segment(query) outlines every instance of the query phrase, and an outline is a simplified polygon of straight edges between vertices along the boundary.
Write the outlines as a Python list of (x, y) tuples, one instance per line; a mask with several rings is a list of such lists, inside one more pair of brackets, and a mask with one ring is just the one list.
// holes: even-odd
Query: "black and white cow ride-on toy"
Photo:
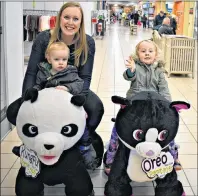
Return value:
[(82, 157), (76, 144), (80, 139), (84, 132), (86, 124), (86, 113), (84, 110), (83, 105), (85, 101), (85, 97), (79, 95), (73, 96), (66, 91), (49, 88), (39, 91), (33, 89), (26, 94), (23, 98), (18, 99), (9, 105), (7, 112), (7, 119), (14, 125), (16, 125), (18, 135), (20, 138), (23, 144), (20, 148), (20, 153), (19, 153), (21, 165), (16, 180), (15, 191), (17, 196), (37, 196), (44, 195), (44, 184), (51, 186), (59, 184), (65, 184), (65, 194), (68, 196), (93, 196), (94, 194), (92, 181), (88, 173), (82, 160)]
[(142, 182), (156, 181), (155, 196), (180, 196), (185, 195), (182, 184), (177, 178), (177, 174), (173, 166), (174, 162), (173, 158), (168, 149), (169, 144), (175, 137), (177, 133), (179, 124), (179, 116), (178, 112), (182, 109), (186, 109), (190, 108), (190, 104), (180, 101), (170, 102), (155, 92), (140, 92), (129, 101), (124, 98), (116, 96), (112, 96), (112, 101), (117, 104), (121, 104), (122, 106), (117, 115), (115, 121), (115, 126), (119, 139), (119, 146), (115, 156), (107, 182), (105, 186), (105, 196), (133, 196), (132, 186), (130, 184), (131, 181)]

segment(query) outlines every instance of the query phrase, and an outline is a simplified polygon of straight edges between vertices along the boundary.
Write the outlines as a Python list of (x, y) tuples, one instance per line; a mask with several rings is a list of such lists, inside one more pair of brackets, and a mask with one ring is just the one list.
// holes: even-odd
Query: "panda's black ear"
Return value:
[(23, 98), (25, 102), (26, 101), (31, 100), (31, 103), (35, 102), (37, 100), (38, 96), (38, 90), (34, 88), (31, 88), (27, 89)]
[(112, 96), (111, 100), (112, 100), (113, 103), (118, 104), (125, 105), (129, 105), (130, 103), (127, 99), (119, 96)]
[(79, 107), (84, 105), (86, 100), (86, 97), (83, 95), (74, 95), (73, 97), (72, 95), (71, 102), (71, 103), (77, 106), (79, 106)]
[(18, 113), (19, 110), (23, 101), (22, 102), (22, 98), (20, 98), (18, 99), (9, 105), (7, 109), (6, 114), (8, 120), (11, 124), (16, 125), (16, 120)]

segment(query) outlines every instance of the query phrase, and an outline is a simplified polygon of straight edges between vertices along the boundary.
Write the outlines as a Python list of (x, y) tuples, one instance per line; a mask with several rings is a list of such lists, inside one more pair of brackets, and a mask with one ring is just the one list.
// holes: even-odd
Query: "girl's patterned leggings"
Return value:
[[(106, 158), (106, 163), (107, 165), (111, 165), (113, 163), (116, 152), (118, 148), (118, 137), (115, 126), (114, 125), (112, 132), (109, 145), (108, 149), (106, 153), (107, 153)], [(174, 140), (170, 142), (169, 146), (169, 150), (175, 161), (178, 159), (178, 147), (179, 149), (178, 144), (177, 146)]]

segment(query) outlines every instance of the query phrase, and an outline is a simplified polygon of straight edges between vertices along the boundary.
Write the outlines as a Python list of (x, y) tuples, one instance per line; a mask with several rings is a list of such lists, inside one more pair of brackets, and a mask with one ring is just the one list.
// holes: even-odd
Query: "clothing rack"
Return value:
[(52, 16), (56, 16), (58, 13), (58, 11), (46, 10), (34, 10), (24, 9), (23, 11), (23, 15), (34, 15), (41, 16), (45, 15)]

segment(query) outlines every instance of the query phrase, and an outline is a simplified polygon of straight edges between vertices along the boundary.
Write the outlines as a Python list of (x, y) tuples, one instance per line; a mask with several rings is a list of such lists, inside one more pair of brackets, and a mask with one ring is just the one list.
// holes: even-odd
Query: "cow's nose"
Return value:
[(150, 150), (145, 154), (148, 156), (153, 156), (154, 155), (154, 151)]
[(44, 144), (44, 147), (48, 150), (52, 150), (50, 149), (54, 148), (54, 145)]

